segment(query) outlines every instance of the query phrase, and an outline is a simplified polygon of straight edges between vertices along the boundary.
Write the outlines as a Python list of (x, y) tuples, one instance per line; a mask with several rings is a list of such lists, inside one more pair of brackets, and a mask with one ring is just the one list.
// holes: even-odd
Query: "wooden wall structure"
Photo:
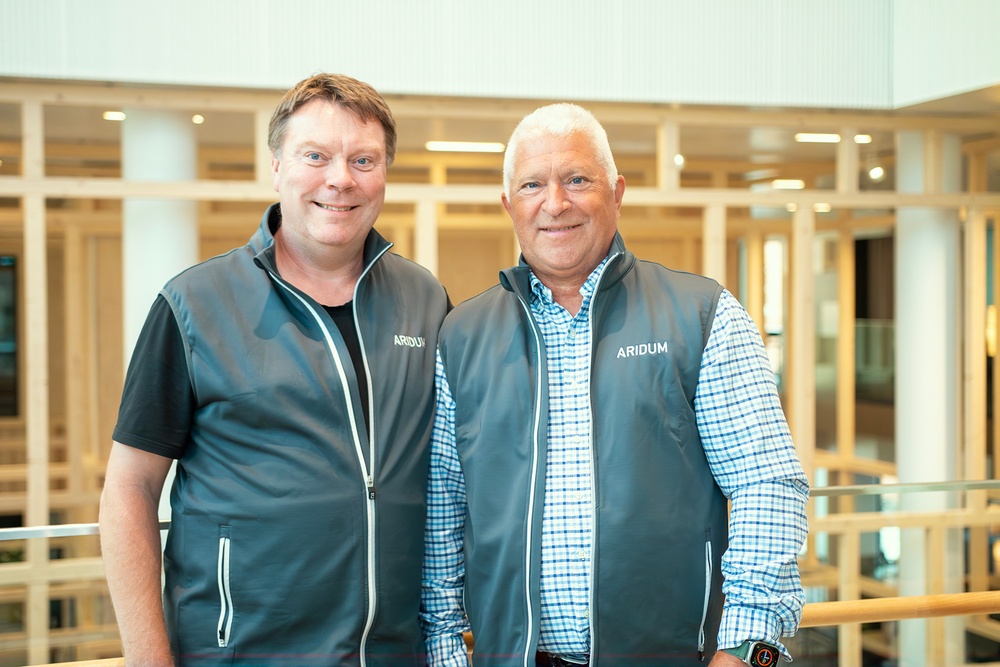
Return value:
[[(963, 480), (997, 479), (1000, 462), (986, 447), (997, 439), (987, 413), (987, 370), (980, 353), (986, 347), (987, 233), (1000, 217), (1000, 193), (988, 191), (986, 162), (1000, 151), (1000, 127), (995, 117), (728, 109), (675, 109), (659, 105), (590, 104), (602, 122), (645, 127), (656, 137), (654, 151), (616, 155), (628, 183), (620, 230), (639, 257), (718, 278), (740, 297), (762, 329), (764, 321), (764, 243), (781, 238), (787, 249), (782, 400), (806, 471), (823, 470), (833, 484), (894, 474), (894, 463), (855, 451), (858, 415), (855, 394), (855, 240), (865, 236), (891, 237), (897, 207), (946, 208), (960, 213), (965, 237)], [(0, 104), (16, 105), (21, 125), (8, 137), (0, 130), (0, 253), (18, 258), (19, 415), (0, 419), (0, 516), (18, 517), (24, 526), (94, 522), (123, 377), (121, 201), (132, 196), (199, 201), (200, 254), (203, 259), (243, 244), (257, 226), (262, 209), (275, 198), (269, 179), (265, 131), (275, 95), (250, 91), (91, 86), (0, 82)], [(405, 149), (391, 169), (386, 206), (377, 226), (399, 251), (436, 272), (458, 302), (495, 283), (498, 270), (515, 262), (518, 250), (511, 226), (499, 203), (501, 155), (445, 155)], [(0, 564), (0, 633), (0, 665), (105, 658), (120, 654), (95, 536), (0, 543), (12, 562)], [(746, 155), (721, 157), (686, 154), (683, 169), (672, 159), (689, 127), (705, 131), (764, 128), (839, 133), (921, 131), (932, 139), (944, 133), (962, 134), (967, 186), (961, 193), (940, 193), (931, 185), (920, 195), (860, 187), (864, 167), (857, 144), (842, 140), (826, 159), (775, 160), (766, 178), (752, 176), (763, 167)], [(254, 132), (244, 146), (199, 145), (199, 179), (181, 183), (132, 182), (121, 179), (120, 148), (115, 142), (73, 142), (46, 138), (45, 109), (70, 106), (222, 110), (250, 115)], [(942, 526), (972, 527), (968, 587), (978, 592), (999, 588), (987, 556), (995, 520), (988, 491), (975, 491), (953, 516), (895, 517), (883, 514), (855, 514), (850, 498), (833, 503), (830, 516), (812, 516), (812, 533), (834, 536), (836, 557), (820, 563), (813, 548), (802, 560), (807, 585), (829, 590), (831, 600), (893, 595), (892, 586), (860, 576), (860, 535), (886, 525), (926, 527), (932, 534)], [(540, 102), (398, 97), (389, 99), (397, 118), (514, 123)], [(839, 313), (833, 350), (818, 350), (815, 287), (818, 246), (836, 279)], [(834, 361), (833, 441), (817, 439), (817, 354), (828, 354)], [(841, 655), (859, 655), (862, 647), (890, 651), (855, 625), (840, 630)], [(805, 189), (779, 191), (754, 187), (775, 177), (803, 179)], [(996, 623), (977, 616), (978, 632), (1000, 641)]]

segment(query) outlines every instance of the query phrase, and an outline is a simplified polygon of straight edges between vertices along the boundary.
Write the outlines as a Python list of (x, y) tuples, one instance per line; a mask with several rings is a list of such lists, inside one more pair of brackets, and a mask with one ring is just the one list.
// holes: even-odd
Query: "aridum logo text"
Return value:
[(411, 336), (396, 334), (394, 337), (394, 345), (399, 346), (403, 346), (417, 348), (421, 348), (425, 346), (425, 339), (421, 336)]
[(665, 353), (669, 350), (667, 340), (662, 342), (655, 342), (643, 343), (636, 345), (623, 346), (619, 348), (616, 358), (624, 358)]

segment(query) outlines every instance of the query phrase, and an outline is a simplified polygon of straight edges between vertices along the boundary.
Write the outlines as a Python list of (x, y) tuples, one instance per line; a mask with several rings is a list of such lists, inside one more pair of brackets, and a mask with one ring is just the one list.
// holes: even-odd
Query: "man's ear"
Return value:
[(272, 182), (273, 188), (276, 192), (279, 192), (279, 182), (280, 160), (276, 154), (272, 154), (271, 161)]

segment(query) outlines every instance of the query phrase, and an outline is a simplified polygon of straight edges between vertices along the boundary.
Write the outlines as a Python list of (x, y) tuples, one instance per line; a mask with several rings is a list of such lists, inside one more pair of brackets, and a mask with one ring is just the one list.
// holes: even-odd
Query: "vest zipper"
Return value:
[[(360, 667), (366, 667), (367, 663), (366, 655), (367, 641), (374, 623), (377, 600), (375, 551), (376, 501), (376, 489), (375, 485), (376, 465), (375, 433), (376, 425), (376, 399), (373, 389), (372, 373), (369, 364), (365, 345), (358, 317), (358, 290), (363, 280), (377, 260), (391, 248), (393, 244), (387, 244), (366, 266), (356, 281), (352, 297), (354, 322), (366, 376), (370, 416), (367, 430), (369, 437), (369, 460), (371, 466), (367, 473), (367, 545), (368, 603), (367, 616), (359, 647)], [(362, 471), (365, 471), (364, 458), (360, 457)], [(358, 444), (360, 453), (360, 445), (355, 426), (355, 440)]]
[(530, 667), (535, 664), (535, 655), (530, 655), (532, 639), (535, 633), (531, 594), (532, 536), (535, 511), (535, 490), (537, 485), (541, 416), (540, 411), (543, 382), (541, 356), (545, 348), (536, 324), (528, 306), (524, 299), (518, 298), (525, 312), (535, 340), (536, 352), (539, 356), (536, 374), (536, 394), (533, 419), (532, 458), (528, 504), (525, 541), (526, 547), (524, 566), (525, 578), (525, 597), (527, 621), (526, 643), (523, 658), (523, 667)]
[(372, 416), (369, 426), (369, 450), (371, 469), (367, 466), (354, 412), (354, 407), (344, 367), (330, 333), (316, 309), (296, 290), (275, 273), (270, 275), (308, 310), (320, 328), (344, 390), (346, 404), (351, 430), (366, 496), (366, 561), (368, 602), (364, 627), (359, 645), (360, 667), (367, 667), (366, 652), (367, 640), (374, 622), (376, 605), (375, 528), (375, 443), (374, 430), (376, 402), (372, 390), (371, 374), (357, 317), (357, 288), (376, 261), (391, 248), (391, 243), (381, 250), (368, 264), (356, 282), (353, 297), (355, 303), (354, 318), (367, 378), (369, 397), (369, 411)]
[(230, 587), (230, 551), (231, 547), (230, 526), (221, 526), (220, 531), (217, 570), (217, 578), (220, 597), (220, 613), (217, 631), (218, 647), (223, 648), (228, 646), (230, 639), (234, 612)]

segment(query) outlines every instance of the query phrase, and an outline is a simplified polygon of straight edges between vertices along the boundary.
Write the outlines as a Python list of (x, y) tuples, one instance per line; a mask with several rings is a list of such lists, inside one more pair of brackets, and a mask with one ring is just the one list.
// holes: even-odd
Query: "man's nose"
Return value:
[(343, 190), (352, 187), (355, 183), (349, 166), (346, 160), (333, 159), (325, 168), (325, 180), (327, 187)]
[(550, 183), (546, 189), (545, 198), (543, 209), (546, 213), (553, 217), (557, 216), (569, 208), (570, 204), (565, 191), (561, 184), (557, 183)]

